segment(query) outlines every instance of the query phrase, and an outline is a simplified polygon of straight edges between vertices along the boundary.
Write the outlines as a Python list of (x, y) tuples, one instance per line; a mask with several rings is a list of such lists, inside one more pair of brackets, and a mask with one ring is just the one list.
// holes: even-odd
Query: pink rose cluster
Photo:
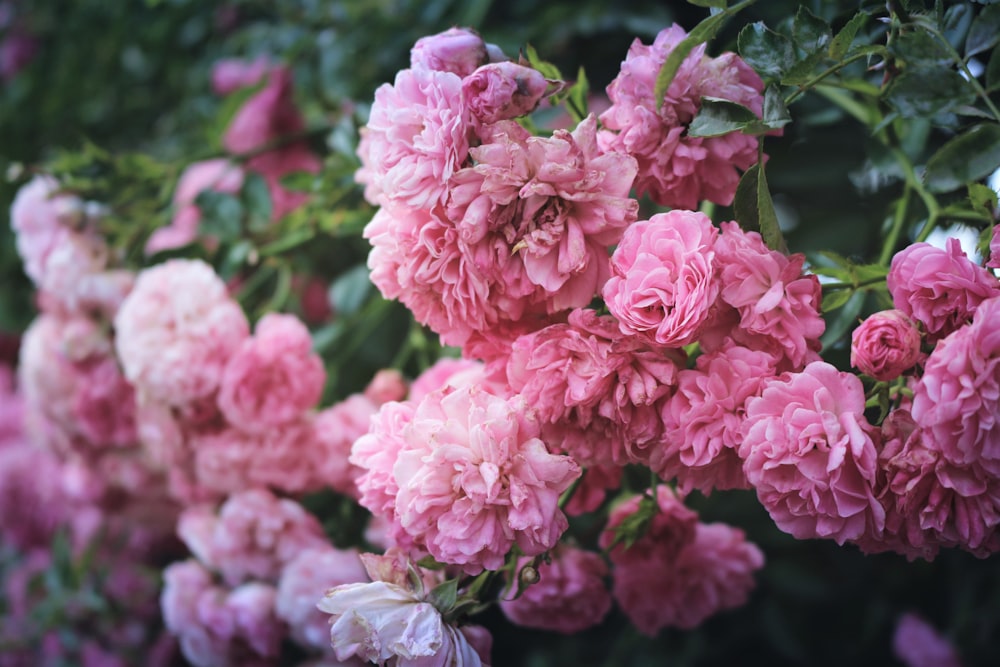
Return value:
[(521, 399), (504, 399), (475, 384), (456, 387), (449, 385), (425, 395), (420, 401), (387, 402), (372, 420), (371, 430), (354, 443), (350, 461), (365, 471), (358, 480), (361, 504), (390, 523), (392, 539), (416, 556), (426, 553), (469, 574), (498, 569), (515, 544), (524, 555), (535, 556), (554, 547), (569, 523), (558, 505), (559, 497), (580, 474), (578, 465), (568, 457), (550, 453), (540, 438), (540, 425)]
[(732, 203), (739, 177), (738, 169), (745, 170), (757, 162), (757, 138), (736, 132), (714, 137), (691, 137), (686, 130), (700, 109), (702, 97), (713, 97), (741, 104), (761, 116), (763, 104), (763, 81), (737, 54), (725, 53), (714, 59), (706, 55), (704, 43), (697, 46), (683, 60), (659, 108), (653, 93), (659, 71), (671, 53), (688, 34), (680, 27), (675, 25), (660, 32), (651, 45), (633, 42), (617, 76), (606, 89), (612, 104), (599, 118), (604, 128), (599, 135), (600, 147), (634, 157), (639, 165), (635, 185), (639, 194), (648, 194), (655, 202), (672, 208), (695, 209), (702, 199), (725, 205)]
[(178, 523), (178, 533), (195, 557), (171, 565), (165, 570), (161, 605), (167, 629), (178, 638), (184, 657), (198, 667), (245, 664), (277, 665), (282, 641), (290, 638), (304, 650), (317, 655), (331, 654), (323, 615), (315, 608), (325, 588), (363, 580), (366, 575), (357, 551), (340, 551), (329, 544), (317, 519), (296, 502), (257, 488), (233, 494), (218, 508), (204, 504), (186, 508)]
[(763, 567), (765, 557), (757, 547), (746, 540), (743, 531), (721, 523), (700, 523), (696, 514), (685, 506), (667, 486), (660, 485), (655, 488), (655, 512), (643, 535), (628, 547), (616, 540), (615, 535), (625, 519), (640, 509), (641, 497), (632, 496), (614, 507), (599, 541), (602, 547), (608, 549), (612, 566), (613, 596), (619, 606), (637, 628), (645, 634), (654, 636), (665, 627), (692, 629), (716, 613), (744, 605), (755, 585), (754, 573)]

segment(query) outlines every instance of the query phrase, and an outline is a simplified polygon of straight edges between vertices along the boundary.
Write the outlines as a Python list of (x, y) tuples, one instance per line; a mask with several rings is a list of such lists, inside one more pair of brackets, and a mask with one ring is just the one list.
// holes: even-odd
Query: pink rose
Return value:
[(682, 347), (696, 340), (719, 291), (719, 285), (715, 275), (713, 250), (718, 234), (710, 219), (702, 213), (674, 210), (630, 225), (612, 256), (612, 276), (604, 286), (603, 295), (609, 310), (618, 320), (623, 333), (638, 335), (656, 345), (667, 347)]
[(501, 62), (484, 65), (465, 78), (462, 83), (463, 95), (466, 103), (474, 115), (481, 123), (488, 124), (529, 114), (535, 109), (548, 88), (548, 82), (542, 74), (535, 69), (510, 62)]
[(887, 285), (895, 306), (905, 314), (923, 325), (929, 342), (940, 340), (969, 321), (977, 307), (985, 300), (1000, 294), (1000, 282), (990, 273), (970, 260), (962, 250), (958, 239), (948, 238), (946, 251), (924, 243), (915, 243), (894, 255), (887, 278)]
[(268, 57), (263, 55), (251, 61), (244, 60), (239, 58), (227, 58), (216, 61), (212, 67), (211, 77), (212, 89), (218, 95), (227, 95), (240, 89), (256, 85), (270, 71), (271, 65)]
[(294, 316), (269, 312), (258, 322), (254, 336), (245, 340), (232, 354), (222, 375), (218, 398), (219, 408), (230, 423), (241, 430), (254, 433), (283, 424), (299, 417), (318, 403), (326, 378), (322, 360), (312, 351), (312, 339), (306, 327)]
[[(540, 564), (537, 569), (539, 581), (528, 586), (520, 597), (512, 600), (500, 600), (500, 607), (506, 617), (518, 625), (569, 634), (577, 633), (600, 623), (611, 608), (611, 596), (603, 580), (608, 574), (608, 568), (600, 554), (568, 546), (562, 546), (554, 551), (551, 562)], [(521, 559), (519, 568), (529, 563), (531, 559)]]
[(989, 247), (990, 255), (986, 264), (987, 267), (996, 269), (1000, 267), (1000, 225), (994, 225)]
[(863, 373), (879, 381), (888, 381), (894, 379), (913, 366), (921, 357), (921, 334), (915, 323), (900, 310), (888, 310), (871, 315), (852, 332), (851, 364)]
[(932, 626), (916, 614), (906, 612), (898, 620), (892, 642), (894, 655), (907, 667), (961, 667), (962, 663), (954, 647)]
[(423, 69), (454, 73), (460, 77), (465, 77), (490, 60), (486, 44), (478, 34), (467, 28), (452, 27), (444, 32), (418, 39), (411, 50), (411, 67), (415, 69)]
[(864, 417), (865, 401), (864, 390), (857, 376), (841, 372), (825, 362), (812, 362), (801, 373), (787, 374), (765, 381), (761, 395), (748, 399), (739, 456), (744, 459), (744, 471), (749, 482), (756, 488), (758, 497), (779, 528), (799, 539), (830, 537), (839, 543), (883, 531), (886, 512), (874, 497), (878, 453), (872, 437), (877, 434)]

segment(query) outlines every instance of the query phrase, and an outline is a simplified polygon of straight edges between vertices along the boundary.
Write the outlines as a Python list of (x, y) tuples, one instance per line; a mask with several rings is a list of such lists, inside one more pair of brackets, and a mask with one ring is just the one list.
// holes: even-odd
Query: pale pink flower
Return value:
[(476, 384), (487, 387), (492, 393), (501, 394), (506, 385), (502, 383), (495, 383), (491, 384), (486, 375), (486, 370), (482, 362), (464, 358), (442, 357), (431, 366), (422, 372), (411, 384), (408, 398), (412, 403), (417, 403), (430, 393), (448, 386), (459, 388)]
[(136, 443), (135, 416), (135, 400), (132, 386), (123, 378), (112, 353), (110, 334), (91, 319), (81, 316), (63, 317), (42, 313), (25, 332), (21, 350), (20, 384), (24, 399), (27, 427), (37, 442), (65, 455), (73, 450), (88, 457), (110, 447), (127, 447)]
[(548, 82), (542, 74), (535, 69), (511, 62), (485, 64), (463, 79), (462, 90), (466, 104), (478, 121), (484, 124), (490, 124), (502, 120), (512, 119), (529, 114), (534, 110), (548, 89)]
[(600, 135), (601, 147), (634, 156), (640, 164), (635, 185), (639, 195), (646, 193), (657, 203), (677, 209), (696, 209), (700, 200), (707, 199), (726, 206), (732, 202), (739, 178), (737, 169), (744, 170), (757, 162), (757, 138), (736, 132), (716, 137), (704, 138), (687, 136), (687, 128), (700, 109), (702, 97), (722, 98), (748, 107), (759, 116), (763, 110), (763, 83), (758, 75), (735, 54), (726, 53), (717, 58), (705, 56), (705, 44), (697, 45), (682, 63), (666, 94), (661, 108), (657, 109), (654, 87), (659, 70), (676, 45), (687, 36), (681, 27), (674, 25), (659, 33), (651, 46), (643, 45), (637, 38), (631, 46), (618, 76), (606, 89), (613, 105), (599, 117), (605, 129)]
[(320, 455), (315, 440), (316, 434), (311, 413), (282, 424), (252, 434), (231, 426), (220, 430), (192, 433), (190, 440), (196, 482), (205, 489), (221, 493), (231, 493), (256, 486), (272, 487), (292, 494), (317, 490), (323, 486), (323, 481), (319, 479), (316, 461)]
[(398, 369), (380, 369), (365, 388), (363, 395), (369, 399), (374, 405), (379, 406), (387, 402), (403, 400), (407, 395), (409, 388), (405, 378)]
[(360, 495), (357, 485), (358, 479), (364, 471), (349, 460), (354, 442), (368, 432), (372, 417), (379, 411), (379, 406), (363, 394), (355, 394), (317, 413), (313, 421), (314, 436), (313, 445), (316, 449), (313, 457), (316, 478), (324, 485), (342, 494), (356, 498)]
[(1000, 298), (993, 298), (982, 302), (972, 316), (972, 323), (960, 328), (939, 342), (925, 363), (924, 373), (914, 387), (914, 394), (911, 412), (915, 421), (922, 429), (926, 443), (939, 452), (946, 461), (959, 466), (980, 465), (993, 475), (1000, 474), (1000, 364)]
[(217, 391), (228, 358), (249, 334), (248, 322), (238, 304), (229, 297), (225, 285), (210, 266), (201, 261), (175, 259), (142, 271), (137, 279), (135, 288), (122, 305), (114, 321), (116, 333), (115, 347), (126, 377), (141, 395), (179, 407), (210, 397)]
[(234, 426), (249, 433), (258, 433), (294, 420), (316, 405), (322, 393), (326, 378), (325, 370), (321, 359), (312, 351), (312, 339), (306, 327), (294, 316), (270, 312), (257, 323), (254, 336), (245, 340), (231, 355), (222, 375), (218, 397), (218, 405), (226, 419)]
[(900, 310), (889, 310), (876, 313), (870, 316), (852, 332), (851, 364), (865, 374), (879, 381), (886, 381), (894, 379), (915, 365), (921, 357), (921, 334), (915, 323)]
[(713, 247), (719, 234), (710, 219), (702, 213), (676, 210), (635, 223), (627, 229), (611, 260), (612, 275), (603, 288), (604, 299), (611, 314), (617, 318), (623, 333), (640, 336), (655, 345), (678, 348), (695, 341), (718, 294), (719, 287), (715, 274)]
[(579, 467), (569, 458), (550, 454), (538, 437), (539, 427), (520, 400), (507, 401), (476, 387), (435, 391), (413, 408), (391, 402), (383, 406), (369, 434), (356, 441), (351, 460), (368, 471), (359, 481), (363, 505), (377, 514), (393, 517), (398, 529), (441, 562), (459, 565), (470, 574), (499, 567), (515, 542), (526, 556), (536, 555), (552, 547), (569, 524), (558, 507), (558, 497), (579, 474)]
[(304, 549), (322, 548), (328, 545), (319, 521), (299, 504), (291, 499), (277, 497), (264, 489), (252, 489), (231, 495), (217, 511), (206, 505), (193, 506), (185, 509), (178, 522), (177, 533), (200, 562), (210, 569), (218, 572), (230, 587), (251, 579), (276, 583), (284, 567)]
[(1000, 294), (1000, 282), (990, 272), (976, 264), (966, 256), (958, 239), (948, 238), (946, 251), (924, 243), (915, 243), (894, 255), (886, 281), (896, 308), (923, 325), (929, 341), (934, 342), (948, 335), (970, 320), (977, 307), (985, 300)]
[(329, 590), (317, 606), (322, 611), (332, 615), (330, 631), (331, 644), (339, 661), (355, 655), (367, 661), (394, 667), (417, 665), (429, 667), (480, 667), (486, 664), (466, 637), (467, 628), (458, 629), (444, 622), (439, 611), (415, 592), (391, 583), (377, 581), (342, 585)]
[(787, 255), (767, 248), (759, 234), (744, 232), (734, 221), (720, 224), (723, 233), (715, 247), (721, 287), (721, 302), (739, 311), (739, 324), (728, 332), (735, 342), (746, 347), (768, 351), (774, 356), (784, 356), (793, 369), (799, 370), (807, 363), (816, 359), (825, 325), (820, 313), (822, 296), (819, 282), (815, 275), (803, 275), (804, 254)]
[(196, 667), (217, 667), (221, 665), (272, 665), (279, 655), (281, 642), (287, 632), (283, 622), (274, 613), (275, 588), (255, 581), (230, 590), (213, 584), (211, 574), (195, 561), (189, 560), (168, 566), (164, 572), (164, 586), (160, 599), (164, 622), (168, 630), (178, 638), (184, 657)]
[(892, 641), (893, 655), (907, 667), (961, 667), (962, 662), (954, 646), (924, 619), (913, 613), (905, 613), (898, 619)]
[(676, 391), (663, 407), (664, 432), (661, 445), (652, 449), (650, 467), (663, 479), (677, 478), (678, 488), (684, 494), (695, 488), (706, 494), (713, 489), (750, 488), (743, 473), (743, 462), (738, 455), (747, 399), (758, 394), (763, 382), (774, 374), (771, 357), (765, 353), (737, 346), (731, 346), (722, 350), (698, 356), (695, 369), (680, 370)]
[(885, 512), (874, 496), (877, 450), (872, 437), (877, 434), (864, 417), (865, 391), (856, 375), (841, 372), (825, 362), (812, 362), (800, 373), (787, 374), (765, 381), (761, 394), (747, 400), (742, 442), (739, 449), (747, 479), (755, 488), (759, 499), (779, 528), (799, 539), (830, 537), (840, 544), (867, 534), (879, 534), (884, 526)]
[[(611, 597), (604, 580), (608, 575), (608, 568), (600, 554), (568, 546), (562, 546), (554, 551), (551, 562), (543, 562), (537, 566), (538, 582), (527, 586), (521, 596), (515, 599), (500, 601), (500, 607), (506, 617), (518, 625), (569, 634), (577, 633), (599, 624), (611, 609)], [(532, 559), (521, 559), (519, 569), (529, 563)]]
[(453, 73), (463, 78), (471, 74), (479, 67), (490, 61), (486, 43), (476, 32), (467, 28), (453, 27), (443, 32), (418, 39), (412, 48), (410, 54), (412, 68), (432, 70)]
[(445, 201), (448, 179), (463, 166), (468, 156), (472, 127), (471, 115), (462, 98), (462, 80), (457, 74), (429, 69), (417, 68), (399, 71), (393, 84), (384, 84), (376, 90), (369, 120), (362, 134), (363, 138), (358, 151), (363, 166), (356, 176), (357, 180), (366, 185), (366, 194), (372, 204), (382, 205), (388, 202), (417, 209), (429, 209)]
[(592, 115), (580, 123), (572, 133), (559, 129), (549, 138), (532, 136), (510, 120), (492, 125), (482, 145), (469, 151), (477, 164), (456, 173), (449, 184), (448, 217), (455, 222), (465, 253), (487, 279), (491, 290), (502, 290), (505, 297), (543, 305), (548, 313), (587, 305), (609, 275), (607, 249), (619, 241), (625, 228), (635, 220), (638, 203), (628, 196), (635, 167), (633, 160), (623, 155), (601, 153), (596, 142), (596, 119)]
[(303, 647), (322, 650), (330, 647), (328, 618), (317, 609), (317, 604), (327, 590), (335, 586), (365, 581), (368, 577), (356, 550), (340, 550), (330, 546), (302, 550), (284, 565), (278, 584), (275, 607), (276, 615), (288, 624), (292, 638)]
[(198, 228), (201, 218), (201, 211), (196, 203), (196, 198), (201, 192), (206, 190), (233, 195), (238, 194), (244, 183), (244, 172), (239, 166), (224, 158), (218, 158), (193, 163), (187, 166), (180, 176), (173, 197), (174, 212), (170, 225), (155, 230), (148, 240), (144, 250), (148, 255), (186, 245), (198, 239)]

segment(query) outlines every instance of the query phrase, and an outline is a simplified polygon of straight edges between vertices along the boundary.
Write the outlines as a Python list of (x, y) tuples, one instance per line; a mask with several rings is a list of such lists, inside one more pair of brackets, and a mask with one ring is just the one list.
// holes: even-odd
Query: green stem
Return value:
[(868, 58), (871, 54), (866, 52), (856, 54), (830, 67), (806, 82), (802, 84), (785, 99), (786, 106), (790, 104), (808, 90), (848, 65), (862, 59)]
[(879, 277), (871, 278), (863, 281), (850, 283), (846, 282), (828, 283), (821, 284), (822, 290), (826, 292), (830, 292), (842, 289), (848, 289), (859, 290), (876, 285), (882, 284), (886, 281), (884, 275)]
[(998, 122), (1000, 122), (1000, 111), (994, 104), (986, 91), (969, 69), (967, 63), (955, 49), (940, 31), (931, 27), (921, 23), (919, 27), (924, 29), (935, 37), (942, 45), (949, 54), (952, 59), (964, 73), (966, 79), (974, 89)]
[(892, 226), (883, 244), (882, 250), (879, 259), (879, 264), (883, 266), (887, 266), (891, 260), (903, 226), (905, 222), (909, 199), (912, 189), (907, 185), (904, 189), (904, 191), (897, 203)]

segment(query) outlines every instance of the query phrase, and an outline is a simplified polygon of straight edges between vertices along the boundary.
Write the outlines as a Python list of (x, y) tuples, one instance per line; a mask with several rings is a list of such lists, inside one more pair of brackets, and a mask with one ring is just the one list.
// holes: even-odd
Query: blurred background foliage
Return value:
[[(689, 29), (709, 14), (704, 6), (658, 0), (279, 0), (7, 0), (0, 4), (0, 43), (28, 34), (26, 65), (15, 73), (3, 70), (0, 110), (0, 333), (22, 332), (33, 316), (32, 293), (15, 253), (7, 213), (17, 187), (43, 165), (70, 178), (83, 193), (112, 205), (115, 238), (132, 239), (131, 264), (154, 262), (134, 250), (152, 229), (168, 221), (170, 197), (178, 174), (188, 163), (221, 154), (221, 133), (241, 100), (214, 96), (210, 83), (211, 65), (221, 58), (269, 55), (294, 67), (296, 100), (305, 115), (314, 147), (327, 157), (321, 175), (296, 180), (293, 186), (313, 193), (312, 202), (266, 234), (253, 235), (239, 224), (210, 257), (225, 277), (237, 277), (254, 256), (261, 277), (246, 289), (243, 302), (253, 317), (268, 308), (294, 308), (299, 295), (289, 279), (290, 268), (320, 277), (338, 316), (316, 329), (316, 344), (333, 372), (328, 400), (356, 391), (379, 368), (394, 365), (415, 372), (442, 353), (432, 335), (412, 324), (405, 309), (377, 298), (363, 267), (367, 250), (358, 233), (372, 213), (353, 183), (354, 147), (375, 89), (409, 64), (408, 49), (418, 38), (457, 25), (472, 26), (512, 56), (529, 44), (567, 75), (582, 65), (595, 93), (611, 82), (633, 38), (647, 42), (674, 20)], [(989, 229), (996, 201), (977, 204), (965, 187), (926, 187), (913, 170), (990, 116), (1000, 78), (996, 46), (1000, 9), (990, 2), (949, 3), (915, 0), (885, 3), (769, 0), (749, 7), (726, 25), (709, 46), (712, 53), (764, 45), (763, 62), (789, 99), (792, 66), (811, 56), (798, 40), (803, 6), (815, 20), (817, 45), (850, 25), (860, 45), (880, 45), (883, 50), (862, 55), (831, 77), (845, 85), (796, 97), (783, 136), (766, 138), (767, 177), (788, 247), (835, 271), (884, 259), (883, 237), (901, 220), (898, 248), (935, 226), (966, 223), (975, 234)], [(743, 527), (770, 560), (748, 606), (712, 619), (694, 632), (667, 631), (655, 640), (641, 637), (617, 612), (593, 632), (567, 638), (510, 626), (499, 613), (491, 612), (495, 665), (892, 665), (891, 635), (900, 613), (917, 611), (956, 643), (967, 665), (992, 665), (1000, 654), (1000, 567), (962, 553), (944, 552), (931, 564), (891, 555), (868, 557), (826, 541), (799, 542), (777, 531), (751, 494), (737, 492), (690, 499), (705, 521), (722, 520)], [(877, 306), (878, 293), (849, 289), (843, 304), (830, 310), (831, 327), (847, 327)], [(239, 209), (252, 226), (255, 202), (247, 186)], [(829, 354), (846, 368), (844, 344), (833, 342)], [(740, 35), (759, 20), (772, 30)], [(213, 224), (212, 201), (202, 200), (207, 225)], [(984, 87), (982, 96), (968, 84), (969, 71)], [(732, 218), (730, 209), (715, 210), (716, 220)], [(871, 18), (851, 22), (859, 11)]]

